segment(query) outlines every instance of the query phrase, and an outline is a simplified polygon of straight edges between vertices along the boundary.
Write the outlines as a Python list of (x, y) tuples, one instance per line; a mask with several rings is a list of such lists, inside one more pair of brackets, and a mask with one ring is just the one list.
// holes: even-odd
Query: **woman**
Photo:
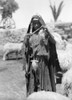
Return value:
[[(58, 62), (57, 57), (55, 43), (55, 41), (53, 37), (49, 32), (47, 28), (46, 29), (45, 24), (41, 16), (36, 15), (35, 14), (32, 18), (28, 28), (27, 34), (25, 38), (24, 45), (25, 43), (25, 49), (26, 65), (26, 82), (27, 92), (27, 96), (31, 94), (33, 92), (39, 91), (41, 90), (50, 91), (54, 91), (55, 93), (56, 89), (54, 75), (54, 66), (57, 66), (58, 65), (59, 68), (59, 63), (57, 64), (55, 64), (55, 62)], [(35, 69), (34, 71), (34, 68), (36, 66), (33, 67), (32, 61), (37, 61), (37, 65)]]

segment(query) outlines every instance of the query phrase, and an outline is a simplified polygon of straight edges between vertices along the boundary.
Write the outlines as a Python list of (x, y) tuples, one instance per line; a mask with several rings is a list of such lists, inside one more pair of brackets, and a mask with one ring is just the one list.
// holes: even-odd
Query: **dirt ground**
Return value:
[(0, 100), (22, 100), (23, 99), (24, 100), (25, 96), (25, 79), (24, 74), (25, 74), (23, 70), (22, 69), (22, 65), (23, 65), (21, 60), (16, 61), (14, 60), (10, 61), (12, 60), (8, 61), (3, 61), (0, 57)]

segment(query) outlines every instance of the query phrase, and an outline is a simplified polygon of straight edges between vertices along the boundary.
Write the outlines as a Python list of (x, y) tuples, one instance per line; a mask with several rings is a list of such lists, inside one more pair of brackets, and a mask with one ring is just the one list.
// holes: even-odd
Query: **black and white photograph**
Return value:
[(72, 0), (0, 0), (0, 100), (72, 100), (72, 50), (72, 4)]

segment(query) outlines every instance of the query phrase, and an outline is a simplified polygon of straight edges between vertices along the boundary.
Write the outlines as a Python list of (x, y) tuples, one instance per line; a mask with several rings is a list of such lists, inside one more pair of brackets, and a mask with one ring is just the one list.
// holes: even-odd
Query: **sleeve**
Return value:
[(50, 41), (54, 44), (56, 44), (56, 42), (53, 35), (49, 32), (47, 28), (44, 29), (45, 33), (45, 38), (49, 38)]

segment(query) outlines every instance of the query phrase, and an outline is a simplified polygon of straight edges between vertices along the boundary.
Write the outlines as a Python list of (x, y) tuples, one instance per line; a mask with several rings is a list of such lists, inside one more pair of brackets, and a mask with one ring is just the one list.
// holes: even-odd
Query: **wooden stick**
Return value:
[(42, 28), (44, 28), (42, 25), (41, 27), (37, 29), (37, 30), (32, 33), (26, 34), (28, 36), (32, 36), (34, 34)]

